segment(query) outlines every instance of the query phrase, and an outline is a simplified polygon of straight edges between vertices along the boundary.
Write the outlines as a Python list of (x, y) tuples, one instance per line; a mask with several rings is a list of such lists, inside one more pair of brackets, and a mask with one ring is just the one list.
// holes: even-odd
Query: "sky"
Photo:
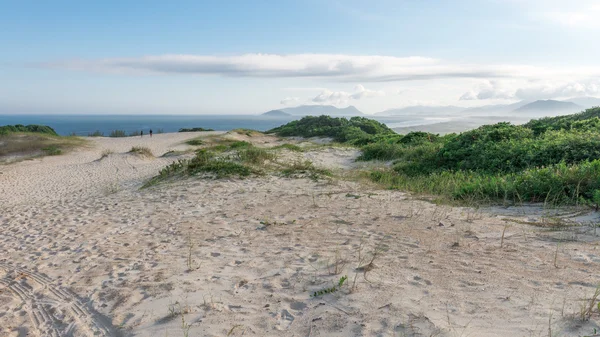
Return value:
[(539, 99), (562, 99), (584, 96), (600, 96), (600, 19), (600, 2), (592, 0), (404, 0), (192, 1), (9, 1), (0, 1), (0, 114), (249, 114), (305, 104), (330, 104), (342, 107), (352, 105), (367, 113), (414, 105), (454, 105), (467, 107)]

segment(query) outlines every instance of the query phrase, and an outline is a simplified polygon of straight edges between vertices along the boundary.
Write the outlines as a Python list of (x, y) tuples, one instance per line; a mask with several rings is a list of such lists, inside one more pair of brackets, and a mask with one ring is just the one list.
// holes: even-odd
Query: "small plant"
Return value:
[(257, 165), (262, 165), (266, 161), (275, 161), (276, 155), (263, 149), (257, 148), (252, 146), (243, 149), (238, 152), (239, 159), (243, 162), (245, 162)]
[(204, 144), (204, 141), (200, 139), (196, 138), (197, 139), (192, 139), (185, 142), (187, 144), (193, 146), (200, 146)]
[(145, 147), (133, 146), (129, 152), (132, 153), (142, 156), (147, 157), (154, 157), (154, 156), (152, 152), (149, 148)]
[(298, 146), (293, 144), (286, 143), (274, 147), (271, 149), (275, 150), (284, 149), (291, 151), (298, 152), (304, 152), (304, 149)]
[(332, 287), (313, 292), (314, 293), (310, 296), (312, 297), (316, 297), (336, 292), (340, 290), (344, 283), (348, 280), (348, 276), (342, 276), (338, 281), (338, 283)]
[(245, 141), (236, 141), (229, 144), (230, 149), (237, 149), (244, 148), (248, 148), (254, 146), (250, 143)]
[(106, 149), (101, 152), (101, 156), (100, 159), (101, 159), (105, 158), (114, 153), (115, 152), (109, 149)]
[(104, 137), (104, 133), (99, 131), (100, 130), (97, 130), (91, 133), (88, 133), (88, 137)]
[(600, 313), (600, 303), (597, 303), (598, 299), (600, 296), (600, 283), (595, 289), (594, 294), (589, 298), (584, 298), (580, 306), (580, 317), (581, 321), (588, 321), (596, 308)]
[(58, 147), (53, 145), (42, 149), (46, 154), (47, 155), (53, 156), (62, 154), (62, 150)]
[(187, 244), (188, 252), (186, 261), (187, 267), (187, 271), (189, 272), (193, 270), (193, 262), (192, 255), (194, 247), (194, 244), (191, 237), (191, 230), (188, 234), (187, 239)]

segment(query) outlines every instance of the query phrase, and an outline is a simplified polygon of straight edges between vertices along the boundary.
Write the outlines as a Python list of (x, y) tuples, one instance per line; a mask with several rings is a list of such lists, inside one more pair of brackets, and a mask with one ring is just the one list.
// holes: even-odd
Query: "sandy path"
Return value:
[[(125, 153), (132, 145), (116, 139), (101, 139), (95, 148), (67, 156), (3, 167), (3, 192), (0, 213), (0, 336), (37, 336), (183, 336), (188, 327), (190, 336), (548, 336), (549, 327), (554, 336), (583, 336), (597, 327), (597, 315), (584, 325), (574, 318), (583, 297), (589, 297), (600, 280), (598, 240), (590, 230), (549, 231), (509, 221), (502, 248), (499, 243), (507, 222), (502, 217), (415, 200), (400, 192), (371, 189), (354, 182), (278, 178), (271, 176), (241, 180), (191, 180), (139, 190), (143, 180), (157, 171), (163, 159), (150, 160), (129, 158), (98, 163), (94, 161), (105, 146)], [(325, 166), (337, 169), (356, 155), (353, 151), (327, 149), (301, 154)], [(173, 148), (184, 139), (177, 135), (164, 135), (165, 139), (149, 145), (156, 155)], [(347, 275), (356, 289), (344, 286), (340, 291), (315, 298), (310, 293), (332, 286), (343, 275)], [(108, 163), (118, 166), (120, 190), (103, 194), (101, 186), (117, 174)], [(356, 271), (361, 255), (364, 267), (374, 250), (379, 252), (369, 272)], [(13, 178), (27, 176), (47, 182), (42, 190), (35, 183), (13, 182)], [(45, 171), (54, 173), (45, 180), (37, 177)], [(335, 260), (341, 260), (335, 275)]]

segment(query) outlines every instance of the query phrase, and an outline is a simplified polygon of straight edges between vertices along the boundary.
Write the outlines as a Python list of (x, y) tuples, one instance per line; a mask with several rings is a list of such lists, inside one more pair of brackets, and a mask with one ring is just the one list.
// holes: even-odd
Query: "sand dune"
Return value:
[[(159, 157), (169, 150), (186, 150), (182, 142), (199, 134), (163, 134), (151, 138), (93, 139), (94, 146), (73, 153), (0, 167), (0, 336), (255, 336), (549, 336), (580, 336), (592, 334), (598, 323), (597, 312), (586, 323), (578, 320), (582, 299), (592, 296), (600, 279), (598, 239), (592, 227), (579, 225), (551, 231), (541, 226), (550, 215), (567, 219), (582, 215), (567, 211), (479, 210), (436, 205), (397, 191), (381, 190), (357, 181), (293, 179), (269, 175), (241, 180), (188, 179), (144, 189), (139, 186), (176, 157)], [(280, 153), (287, 160), (303, 158), (341, 174), (358, 167), (353, 161), (358, 152), (351, 149), (319, 148), (305, 153)], [(132, 146), (148, 146), (157, 158), (146, 158), (127, 153)], [(335, 293), (313, 297), (314, 292), (335, 286), (345, 274), (349, 280)], [(256, 141), (262, 147), (282, 143), (272, 137), (257, 137)], [(105, 149), (114, 152), (99, 160)], [(596, 221), (596, 214), (586, 214), (588, 220)]]

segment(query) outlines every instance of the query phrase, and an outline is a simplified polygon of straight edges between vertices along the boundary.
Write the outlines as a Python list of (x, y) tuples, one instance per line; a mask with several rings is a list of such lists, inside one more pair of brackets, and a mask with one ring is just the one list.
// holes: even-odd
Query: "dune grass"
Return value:
[(113, 137), (118, 138), (123, 137), (127, 137), (127, 135), (125, 131), (123, 130), (114, 130), (110, 132), (109, 137)]
[(148, 147), (134, 146), (134, 148), (133, 146), (129, 152), (129, 153), (133, 153), (143, 157), (154, 157), (154, 155), (150, 149)]
[(283, 149), (295, 152), (303, 152), (306, 150), (301, 147), (294, 144), (285, 143), (271, 148), (273, 150), (278, 150)]
[(86, 144), (86, 141), (82, 138), (70, 136), (64, 137), (43, 133), (25, 133), (21, 132), (13, 133), (0, 135), (0, 162), (11, 162), (24, 160), (38, 157), (59, 155)]

